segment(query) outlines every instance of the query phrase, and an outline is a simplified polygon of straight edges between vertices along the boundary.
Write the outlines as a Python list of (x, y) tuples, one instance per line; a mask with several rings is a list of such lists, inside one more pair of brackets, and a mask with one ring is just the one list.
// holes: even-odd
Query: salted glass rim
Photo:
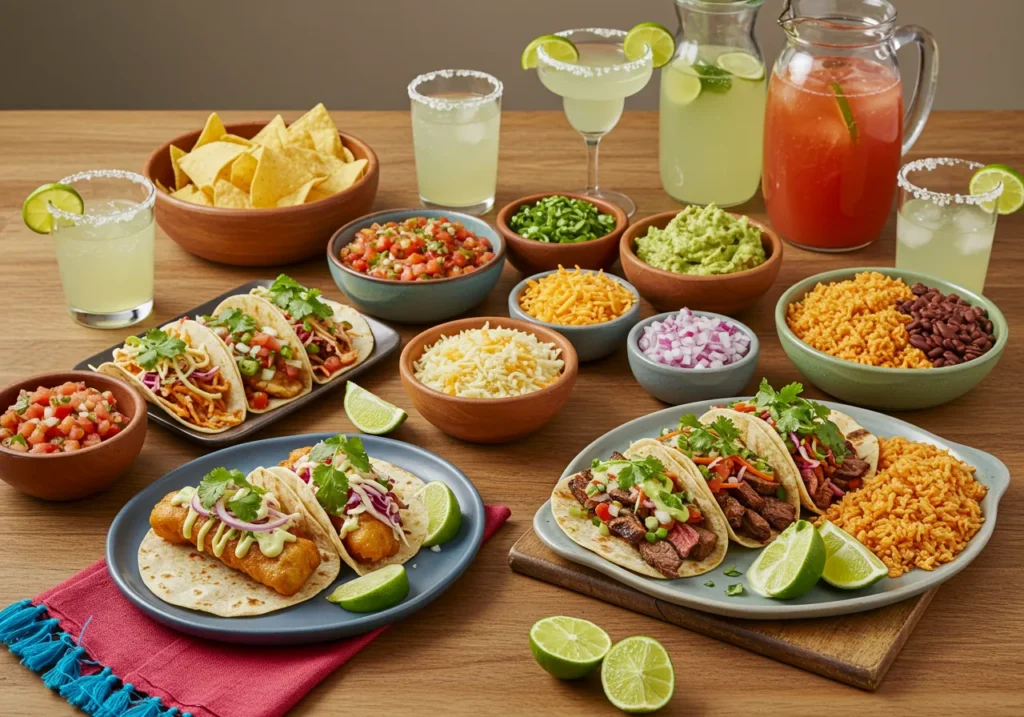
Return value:
[(113, 223), (132, 221), (139, 212), (152, 208), (155, 202), (156, 186), (142, 175), (124, 170), (109, 169), (105, 170), (90, 170), (76, 173), (60, 179), (58, 183), (72, 186), (76, 183), (96, 179), (124, 179), (147, 188), (147, 194), (143, 199), (130, 206), (113, 213), (98, 215), (81, 214), (64, 210), (48, 202), (47, 209), (53, 218), (75, 225), (100, 226)]
[(963, 194), (952, 192), (941, 192), (918, 186), (909, 179), (908, 175), (913, 172), (924, 171), (930, 172), (940, 167), (966, 166), (968, 169), (977, 170), (985, 167), (982, 163), (974, 161), (948, 157), (937, 157), (914, 160), (904, 165), (900, 170), (897, 176), (898, 186), (916, 198), (929, 201), (940, 206), (945, 206), (952, 203), (961, 204), (981, 205), (995, 201), (1002, 194), (1004, 186), (1002, 182), (986, 192), (979, 194)]
[[(451, 111), (456, 109), (472, 107), (479, 107), (502, 98), (504, 84), (494, 76), (482, 71), (462, 69), (442, 69), (422, 74), (413, 79), (408, 85), (407, 90), (410, 100), (426, 105), (432, 109), (440, 111)], [(454, 77), (467, 77), (484, 80), (490, 83), (493, 88), (489, 94), (456, 99), (448, 97), (432, 97), (422, 94), (418, 89), (420, 85), (438, 79), (450, 79)]]
[[(538, 63), (554, 69), (564, 71), (578, 76), (591, 78), (601, 76), (613, 71), (620, 72), (626, 72), (641, 69), (648, 65), (653, 63), (653, 52), (648, 44), (644, 56), (634, 60), (606, 66), (594, 67), (561, 61), (549, 56), (542, 45), (537, 48)], [(618, 38), (620, 46), (628, 33), (622, 30), (603, 28), (577, 28), (553, 33), (557, 36), (567, 38), (577, 33), (589, 33), (607, 39)]]

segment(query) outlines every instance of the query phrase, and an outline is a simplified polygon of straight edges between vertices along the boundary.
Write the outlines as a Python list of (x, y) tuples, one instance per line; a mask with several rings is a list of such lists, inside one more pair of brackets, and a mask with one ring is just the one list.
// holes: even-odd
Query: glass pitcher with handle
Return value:
[[(877, 239), (891, 212), (902, 154), (908, 151), (921, 133), (932, 105), (937, 84), (938, 58), (937, 43), (929, 32), (917, 26), (895, 27), (896, 10), (888, 0), (788, 0), (779, 21), (789, 40), (775, 65), (769, 85), (765, 119), (762, 187), (769, 219), (780, 236), (791, 243), (810, 250), (838, 252), (862, 248)], [(917, 46), (920, 59), (918, 75), (906, 114), (896, 52), (909, 43)]]

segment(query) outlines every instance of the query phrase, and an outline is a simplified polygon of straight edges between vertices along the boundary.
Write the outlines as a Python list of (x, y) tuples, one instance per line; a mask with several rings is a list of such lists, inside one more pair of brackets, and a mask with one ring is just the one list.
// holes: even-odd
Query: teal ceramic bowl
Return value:
[[(998, 362), (1007, 344), (1008, 326), (1004, 316), (995, 304), (983, 296), (960, 286), (933, 276), (915, 272), (883, 267), (869, 267), (837, 270), (812, 276), (794, 285), (781, 296), (776, 306), (775, 321), (778, 335), (785, 353), (807, 379), (821, 390), (846, 402), (867, 407), (891, 410), (914, 410), (937, 406), (953, 400), (967, 393), (983, 380)], [(973, 306), (983, 307), (992, 323), (995, 342), (992, 348), (979, 358), (953, 366), (925, 369), (907, 369), (866, 366), (834, 357), (817, 350), (800, 340), (789, 328), (786, 321), (786, 309), (792, 303), (800, 300), (820, 282), (826, 284), (853, 278), (855, 274), (874, 271), (899, 279), (911, 286), (918, 282), (939, 289), (943, 294), (956, 293)]]
[[(443, 322), (467, 312), (481, 303), (499, 280), (505, 261), (506, 245), (499, 233), (483, 220), (455, 211), (422, 209), (385, 210), (367, 215), (345, 225), (334, 234), (327, 246), (328, 267), (337, 286), (358, 310), (371, 316), (399, 323), (418, 324)], [(443, 217), (460, 222), (477, 236), (488, 238), (496, 255), (492, 261), (472, 273), (452, 278), (410, 282), (378, 278), (359, 273), (342, 264), (339, 253), (342, 247), (352, 242), (358, 231), (375, 223), (397, 222), (420, 216), (429, 218)]]
[(640, 297), (638, 291), (624, 279), (610, 274), (605, 275), (626, 288), (634, 296), (634, 303), (625, 314), (609, 322), (584, 326), (568, 326), (544, 322), (529, 315), (520, 307), (519, 297), (526, 288), (529, 281), (534, 281), (558, 272), (554, 270), (538, 273), (525, 279), (515, 286), (509, 295), (508, 303), (509, 315), (514, 318), (530, 322), (558, 332), (572, 343), (580, 362), (593, 361), (609, 355), (621, 347), (630, 331), (640, 318)]

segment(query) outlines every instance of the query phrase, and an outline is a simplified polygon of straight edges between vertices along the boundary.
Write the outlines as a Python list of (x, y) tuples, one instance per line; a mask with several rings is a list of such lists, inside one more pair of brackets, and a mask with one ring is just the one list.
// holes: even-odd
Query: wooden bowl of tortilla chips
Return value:
[(255, 122), (226, 125), (213, 113), (203, 129), (179, 136), (156, 149), (145, 164), (144, 175), (157, 185), (156, 219), (167, 235), (187, 251), (208, 260), (236, 266), (268, 266), (292, 263), (321, 255), (336, 228), (371, 211), (379, 180), (379, 163), (373, 150), (357, 137), (338, 131), (322, 103), (288, 126), (279, 115), (268, 123)]

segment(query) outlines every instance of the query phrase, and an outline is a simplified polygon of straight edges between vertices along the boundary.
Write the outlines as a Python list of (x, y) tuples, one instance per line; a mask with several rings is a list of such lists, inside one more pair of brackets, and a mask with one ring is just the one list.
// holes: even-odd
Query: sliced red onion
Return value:
[(683, 308), (679, 313), (668, 317), (663, 321), (656, 321), (646, 326), (638, 342), (639, 349), (649, 358), (660, 363), (678, 368), (695, 369), (720, 368), (737, 362), (749, 353), (751, 339), (747, 333), (732, 321), (694, 315), (688, 308)]
[(192, 508), (195, 512), (204, 517), (209, 517), (211, 512), (203, 507), (199, 498), (198, 493), (194, 493), (192, 498), (191, 505)]
[(837, 497), (841, 497), (845, 495), (845, 491), (844, 491), (832, 482), (829, 482), (828, 485), (831, 490)]
[(287, 524), (292, 517), (284, 514), (283, 517), (271, 519), (261, 523), (251, 523), (240, 520), (229, 513), (224, 504), (224, 499), (220, 498), (214, 506), (218, 517), (228, 526), (241, 531), (268, 532), (281, 527)]
[(737, 475), (737, 481), (742, 481), (743, 477), (747, 470), (747, 469), (746, 465), (742, 466)]
[(730, 476), (730, 477), (726, 479), (726, 483), (731, 484), (737, 484), (741, 481), (735, 476)]
[(707, 465), (707, 469), (710, 470), (714, 468), (722, 459), (722, 457), (718, 457), (714, 459), (708, 464)]
[(650, 510), (655, 510), (656, 506), (653, 501), (649, 499), (645, 499), (643, 503), (644, 507), (648, 508)]
[(215, 366), (207, 371), (196, 371), (191, 374), (191, 377), (200, 380), (205, 380), (209, 378), (218, 373), (220, 369), (219, 366)]
[(601, 502), (606, 502), (610, 500), (610, 496), (606, 493), (600, 493), (592, 496), (589, 496), (590, 500), (600, 503)]
[(794, 445), (800, 447), (801, 443), (796, 433), (790, 431), (789, 436)]
[(609, 514), (613, 517), (618, 517), (620, 510), (616, 505), (612, 504), (609, 507)]

